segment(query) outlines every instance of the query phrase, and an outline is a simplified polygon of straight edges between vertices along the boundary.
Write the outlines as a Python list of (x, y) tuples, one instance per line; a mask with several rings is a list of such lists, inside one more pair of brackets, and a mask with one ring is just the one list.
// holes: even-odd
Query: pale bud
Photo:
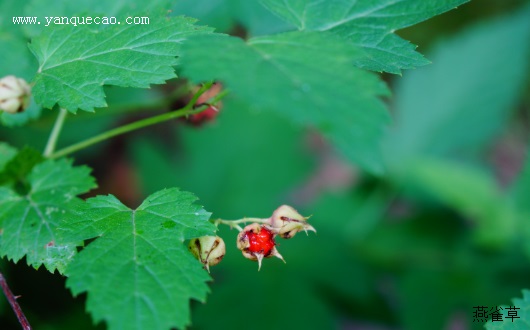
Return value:
[(25, 80), (16, 77), (12, 75), (3, 77), (0, 81), (0, 111), (4, 111), (8, 113), (15, 113), (24, 111), (28, 107), (30, 100), (31, 89)]
[(304, 217), (298, 213), (295, 209), (287, 205), (282, 205), (274, 211), (269, 221), (271, 226), (276, 233), (281, 237), (285, 239), (288, 239), (295, 236), (295, 234), (303, 230), (307, 233), (308, 230), (316, 232), (316, 230), (310, 225), (306, 222), (309, 217)]
[(209, 266), (213, 266), (218, 264), (222, 259), (226, 252), (226, 247), (224, 242), (221, 237), (215, 236), (204, 236), (192, 239), (189, 244), (188, 247), (190, 251), (204, 266), (209, 272)]

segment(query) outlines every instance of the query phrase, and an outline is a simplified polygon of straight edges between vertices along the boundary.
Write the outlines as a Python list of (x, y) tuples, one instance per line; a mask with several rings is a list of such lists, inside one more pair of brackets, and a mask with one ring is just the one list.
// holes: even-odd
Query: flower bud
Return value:
[(274, 211), (269, 221), (272, 228), (281, 238), (288, 239), (295, 236), (295, 234), (302, 230), (306, 232), (309, 230), (316, 232), (316, 230), (310, 225), (306, 222), (309, 217), (304, 217), (298, 213), (295, 209), (287, 205), (282, 205)]
[(222, 259), (226, 252), (226, 247), (224, 242), (221, 237), (215, 236), (204, 236), (192, 239), (189, 244), (188, 247), (190, 251), (204, 266), (209, 272), (209, 266), (213, 266), (218, 264)]
[(237, 241), (237, 247), (241, 250), (244, 257), (251, 260), (258, 261), (259, 266), (258, 269), (260, 271), (262, 259), (274, 256), (285, 262), (283, 258), (276, 249), (274, 238), (276, 235), (267, 225), (261, 225), (257, 223), (254, 223), (247, 226), (238, 234)]
[(4, 111), (8, 113), (15, 113), (24, 111), (29, 105), (31, 89), (25, 80), (16, 77), (12, 75), (3, 77), (0, 81), (0, 111)]

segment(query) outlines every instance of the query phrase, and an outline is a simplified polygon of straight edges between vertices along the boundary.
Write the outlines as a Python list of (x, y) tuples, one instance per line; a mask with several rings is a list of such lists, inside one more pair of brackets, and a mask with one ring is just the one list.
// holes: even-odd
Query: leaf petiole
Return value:
[(59, 136), (61, 131), (67, 114), (67, 110), (63, 108), (61, 108), (53, 127), (48, 140), (44, 151), (43, 154), (44, 157), (48, 157), (54, 152), (57, 142)]
[(190, 101), (181, 109), (144, 119), (115, 128), (97, 135), (54, 152), (44, 155), (49, 158), (53, 159), (65, 156), (116, 136), (173, 119), (187, 116), (199, 113), (207, 109), (209, 104), (214, 104), (227, 95), (227, 91), (218, 94), (200, 106), (195, 108), (195, 104), (199, 97), (213, 85), (213, 82), (209, 82), (202, 85), (200, 89), (194, 95)]
[(269, 223), (269, 218), (241, 218), (243, 219), (233, 220), (226, 220), (220, 219), (210, 220), (214, 225), (218, 227), (219, 224), (223, 224), (228, 226), (231, 228), (235, 228), (240, 232), (244, 229), (238, 224), (245, 223), (258, 223), (265, 224)]

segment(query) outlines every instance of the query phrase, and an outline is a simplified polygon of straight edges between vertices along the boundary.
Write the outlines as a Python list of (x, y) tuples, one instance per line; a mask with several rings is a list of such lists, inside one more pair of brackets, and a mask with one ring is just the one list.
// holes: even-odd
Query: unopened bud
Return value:
[(31, 89), (25, 80), (16, 77), (12, 75), (3, 77), (0, 81), (0, 111), (4, 111), (8, 113), (15, 113), (24, 111), (29, 105)]
[(238, 234), (237, 241), (237, 247), (241, 250), (244, 257), (254, 261), (258, 261), (259, 266), (258, 271), (261, 267), (262, 258), (269, 258), (274, 256), (285, 262), (282, 256), (280, 255), (275, 246), (276, 244), (274, 240), (275, 234), (270, 228), (265, 225), (261, 225), (257, 223), (254, 223), (247, 226)]
[(274, 211), (270, 219), (270, 224), (274, 231), (278, 233), (279, 236), (285, 239), (288, 239), (295, 236), (295, 234), (303, 230), (307, 233), (308, 230), (316, 232), (316, 230), (310, 225), (306, 222), (309, 217), (304, 217), (298, 213), (295, 209), (287, 205), (282, 205)]
[(226, 252), (226, 247), (224, 242), (221, 237), (215, 236), (204, 236), (192, 239), (189, 244), (188, 247), (190, 251), (204, 266), (209, 272), (209, 266), (213, 266), (218, 264), (222, 259)]

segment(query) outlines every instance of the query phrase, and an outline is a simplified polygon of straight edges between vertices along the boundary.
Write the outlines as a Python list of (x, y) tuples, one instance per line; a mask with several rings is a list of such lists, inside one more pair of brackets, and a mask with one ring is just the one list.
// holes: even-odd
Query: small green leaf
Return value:
[[(275, 111), (299, 124), (315, 126), (327, 135), (346, 156), (372, 172), (381, 173), (383, 169), (380, 157), (379, 140), (390, 117), (378, 96), (389, 94), (384, 84), (376, 75), (355, 68), (351, 63), (353, 58), (362, 56), (362, 51), (355, 47), (346, 44), (332, 34), (313, 32), (292, 32), (273, 36), (253, 38), (246, 42), (238, 38), (213, 35), (194, 38), (183, 45), (182, 54), (183, 74), (197, 82), (215, 79), (222, 80), (237, 97), (254, 109)], [(214, 62), (210, 60), (211, 54), (216, 54)]]
[[(209, 280), (208, 274), (201, 268), (201, 264), (191, 255), (183, 244), (184, 240), (205, 235), (212, 235), (216, 228), (208, 221), (210, 214), (195, 204), (196, 197), (192, 194), (174, 188), (160, 191), (151, 195), (135, 210), (131, 210), (113, 196), (100, 196), (89, 199), (81, 206), (67, 213), (61, 226), (63, 242), (74, 242), (99, 237), (78, 253), (67, 269), (67, 285), (75, 296), (83, 292), (88, 292), (87, 307), (96, 322), (106, 320), (110, 329), (167, 329), (175, 327), (184, 328), (190, 321), (189, 299), (196, 299), (204, 302), (208, 288), (205, 282)], [(168, 226), (167, 222), (172, 222), (175, 226)]]
[[(502, 321), (498, 321), (492, 322), (491, 320), (484, 326), (488, 330), (521, 330), (530, 328), (530, 291), (526, 289), (522, 291), (523, 293), (523, 299), (516, 298), (512, 299), (513, 305), (509, 306), (499, 306), (503, 309), (499, 312), (502, 314)], [(515, 307), (519, 309), (515, 310), (511, 310), (511, 314), (515, 313), (518, 318), (510, 319), (507, 308), (509, 307)]]
[(11, 189), (4, 187), (0, 187), (0, 256), (6, 256), (15, 262), (26, 256), (27, 263), (37, 268), (42, 264), (51, 272), (56, 269), (63, 273), (66, 265), (76, 252), (75, 244), (63, 245), (57, 245), (56, 229), (59, 222), (59, 216), (77, 200), (75, 196), (86, 192), (95, 187), (94, 180), (89, 174), (90, 170), (87, 166), (73, 167), (70, 160), (61, 159), (56, 161), (49, 160), (37, 165), (32, 169), (27, 178), (30, 188), (28, 194), (20, 194)]
[(329, 1), (313, 0), (260, 0), (264, 5), (285, 20), (295, 25), (299, 30), (312, 31), (328, 31), (343, 38), (352, 44), (363, 47), (366, 51), (367, 56), (356, 62), (361, 67), (376, 71), (384, 71), (399, 74), (402, 69), (412, 69), (429, 63), (423, 56), (415, 51), (416, 46), (394, 34), (395, 30), (401, 29), (415, 24), (454, 8), (469, 0), (351, 0), (343, 1), (333, 0)]
[(167, 18), (161, 17), (156, 19), (152, 18), (149, 25), (119, 25), (99, 31), (91, 31), (88, 25), (77, 25), (53, 26), (31, 41), (30, 48), (39, 60), (39, 67), (33, 90), (35, 100), (44, 107), (51, 108), (56, 104), (74, 113), (79, 109), (92, 112), (95, 107), (107, 107), (102, 86), (107, 85), (148, 88), (152, 84), (162, 84), (167, 80), (175, 77), (173, 66), (177, 64), (176, 57), (179, 53), (180, 45), (190, 35), (207, 33), (210, 29), (194, 26), (195, 20), (183, 17)]

